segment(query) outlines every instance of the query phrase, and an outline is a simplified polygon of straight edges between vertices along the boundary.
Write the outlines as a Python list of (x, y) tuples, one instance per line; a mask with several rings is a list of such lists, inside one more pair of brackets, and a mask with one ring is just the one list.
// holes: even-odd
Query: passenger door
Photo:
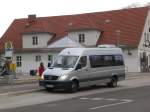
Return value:
[[(77, 76), (80, 82), (80, 86), (87, 86), (88, 84), (89, 78), (88, 73), (87, 60), (87, 56), (82, 56), (79, 61), (76, 68), (75, 73), (74, 71), (75, 76)], [(79, 67), (80, 65), (81, 67), (82, 68)]]

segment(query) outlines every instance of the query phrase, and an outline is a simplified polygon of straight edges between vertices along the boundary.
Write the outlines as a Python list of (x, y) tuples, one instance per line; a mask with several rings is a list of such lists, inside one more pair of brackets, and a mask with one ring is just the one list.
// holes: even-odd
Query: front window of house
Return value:
[(48, 55), (48, 67), (50, 67), (53, 61), (53, 56), (52, 55)]
[(36, 63), (37, 62), (41, 61), (41, 56), (39, 55), (38, 54), (35, 58)]
[(21, 67), (22, 65), (22, 57), (20, 56), (16, 56), (16, 61), (17, 67)]
[(37, 36), (33, 36), (32, 39), (32, 44), (34, 45), (38, 45), (38, 37)]
[(48, 61), (51, 61), (52, 63), (53, 57), (52, 55), (48, 55)]
[(79, 43), (84, 43), (85, 41), (85, 34), (79, 34)]

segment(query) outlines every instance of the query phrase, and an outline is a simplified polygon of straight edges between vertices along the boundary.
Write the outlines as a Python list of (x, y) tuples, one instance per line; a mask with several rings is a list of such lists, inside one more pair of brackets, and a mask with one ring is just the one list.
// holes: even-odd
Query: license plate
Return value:
[(46, 85), (46, 87), (50, 87), (51, 88), (55, 86), (51, 85)]

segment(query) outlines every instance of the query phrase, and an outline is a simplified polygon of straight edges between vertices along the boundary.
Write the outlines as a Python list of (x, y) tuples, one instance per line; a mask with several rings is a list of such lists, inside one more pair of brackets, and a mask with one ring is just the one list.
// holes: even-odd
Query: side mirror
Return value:
[(82, 67), (80, 63), (78, 63), (75, 70), (81, 69)]

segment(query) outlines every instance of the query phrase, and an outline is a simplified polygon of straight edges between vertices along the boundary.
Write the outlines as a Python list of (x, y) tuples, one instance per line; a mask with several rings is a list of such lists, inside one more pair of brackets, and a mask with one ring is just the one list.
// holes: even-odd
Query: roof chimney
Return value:
[(30, 15), (28, 15), (28, 20), (29, 24), (32, 23), (36, 22), (36, 15), (34, 14)]

